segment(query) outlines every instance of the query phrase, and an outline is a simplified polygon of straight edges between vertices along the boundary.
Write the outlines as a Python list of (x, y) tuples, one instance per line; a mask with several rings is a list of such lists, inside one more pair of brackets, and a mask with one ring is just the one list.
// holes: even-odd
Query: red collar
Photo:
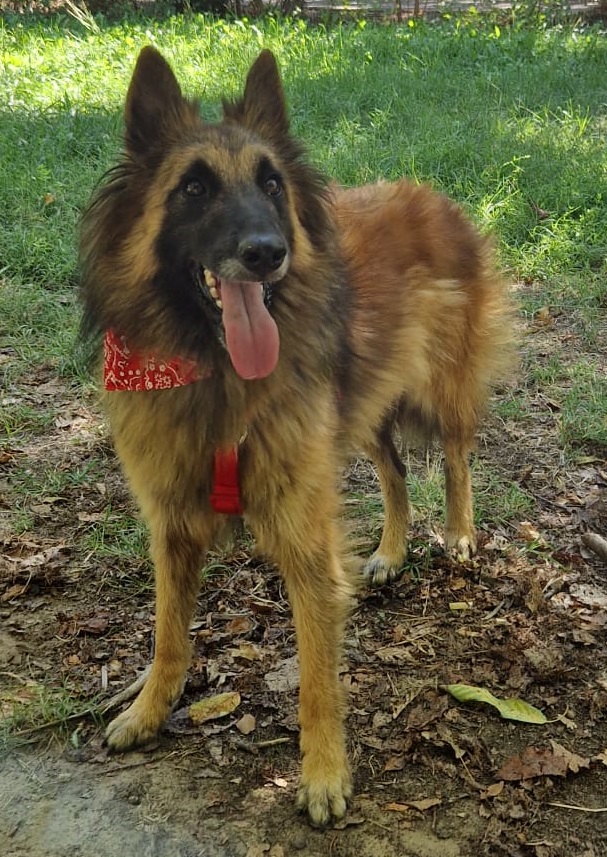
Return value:
[[(106, 391), (133, 391), (137, 392), (169, 389), (183, 386), (210, 377), (211, 369), (203, 370), (193, 359), (177, 357), (166, 360), (159, 360), (153, 355), (136, 353), (130, 350), (124, 337), (116, 334), (113, 330), (108, 330), (104, 338), (104, 386)], [(210, 499), (211, 506), (216, 513), (235, 515), (243, 513), (240, 495), (238, 465), (238, 444), (233, 446), (215, 450), (213, 484)]]

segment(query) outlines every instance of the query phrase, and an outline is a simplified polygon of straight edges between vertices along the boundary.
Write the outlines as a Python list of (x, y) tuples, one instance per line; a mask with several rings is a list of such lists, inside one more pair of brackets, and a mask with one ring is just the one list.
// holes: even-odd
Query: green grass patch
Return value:
[(114, 509), (108, 505), (101, 520), (92, 522), (80, 541), (82, 549), (100, 559), (111, 560), (113, 569), (112, 579), (122, 583), (126, 577), (130, 581), (136, 579), (138, 589), (145, 590), (153, 588), (153, 583), (149, 558), (149, 538), (147, 528), (140, 517)]
[[(485, 226), (501, 235), (504, 261), (521, 275), (546, 278), (565, 269), (601, 268), (605, 260), (607, 148), (604, 71), (607, 66), (607, 42), (599, 28), (498, 28), (481, 20), (389, 26), (358, 24), (314, 28), (301, 21), (282, 21), (269, 17), (255, 22), (227, 21), (196, 15), (157, 21), (136, 21), (104, 26), (95, 33), (76, 24), (5, 23), (0, 31), (3, 83), (6, 100), (0, 139), (3, 169), (0, 178), (0, 210), (5, 227), (0, 242), (6, 274), (52, 287), (69, 282), (75, 268), (75, 224), (97, 178), (112, 162), (118, 148), (123, 100), (137, 53), (144, 44), (153, 43), (174, 63), (186, 92), (202, 94), (203, 113), (214, 119), (220, 96), (239, 92), (248, 65), (262, 47), (274, 49), (282, 67), (295, 130), (306, 139), (317, 163), (345, 183), (408, 175), (431, 182), (466, 204)], [(548, 216), (538, 220), (537, 207)]]
[(588, 444), (601, 448), (607, 447), (607, 370), (604, 360), (596, 359), (592, 361), (576, 363), (568, 372), (571, 384), (564, 397), (562, 412), (562, 435), (567, 444), (578, 446)]
[(102, 464), (98, 461), (89, 461), (77, 466), (72, 466), (58, 469), (51, 465), (35, 468), (28, 465), (14, 467), (11, 474), (12, 485), (31, 500), (42, 498), (46, 495), (60, 495), (64, 493), (70, 493), (80, 487), (87, 487), (102, 477)]
[[(533, 498), (515, 482), (495, 472), (491, 466), (481, 458), (475, 457), (472, 464), (472, 478), (474, 494), (474, 513), (476, 525), (516, 525), (532, 512), (534, 503)], [(437, 448), (425, 454), (409, 452), (404, 454), (408, 472), (407, 484), (414, 526), (424, 530), (435, 528), (442, 532), (444, 527), (445, 507), (445, 483), (442, 453)], [(380, 539), (384, 521), (384, 505), (378, 485), (367, 491), (351, 491), (346, 494), (345, 509), (356, 535), (360, 537), (366, 549), (370, 546), (375, 546)]]
[(3, 690), (0, 694), (0, 755), (9, 752), (19, 745), (39, 741), (47, 729), (66, 736), (75, 729), (78, 720), (82, 717), (95, 716), (94, 700), (88, 699), (85, 704), (72, 689), (46, 686), (30, 680), (21, 685)]

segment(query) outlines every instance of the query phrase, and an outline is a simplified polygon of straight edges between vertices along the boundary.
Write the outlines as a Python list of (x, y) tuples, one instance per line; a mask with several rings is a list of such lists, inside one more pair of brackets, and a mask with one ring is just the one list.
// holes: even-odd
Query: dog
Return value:
[(318, 827), (343, 816), (353, 788), (344, 732), (344, 702), (338, 675), (343, 628), (355, 590), (350, 554), (340, 525), (340, 478), (349, 457), (361, 450), (376, 464), (385, 502), (385, 525), (379, 546), (365, 567), (369, 582), (380, 585), (397, 577), (406, 561), (409, 506), (403, 466), (393, 439), (396, 430), (412, 430), (443, 441), (446, 477), (446, 549), (466, 560), (475, 550), (469, 455), (490, 388), (501, 375), (511, 338), (507, 292), (494, 266), (491, 247), (452, 200), (407, 180), (348, 189), (326, 183), (291, 132), (275, 56), (265, 49), (249, 69), (241, 99), (224, 102), (221, 122), (204, 121), (197, 102), (185, 98), (169, 65), (155, 49), (146, 46), (139, 55), (126, 98), (124, 155), (99, 186), (82, 218), (80, 240), (84, 335), (99, 341), (104, 377), (103, 399), (118, 456), (150, 531), (156, 582), (156, 636), (152, 670), (136, 701), (108, 725), (105, 742), (117, 752), (145, 743), (156, 735), (182, 692), (190, 657), (188, 634), (206, 550), (220, 539), (231, 521), (244, 517), (262, 553), (277, 565), (285, 580), (295, 623), (300, 667), (299, 721), (302, 770), (296, 803)]

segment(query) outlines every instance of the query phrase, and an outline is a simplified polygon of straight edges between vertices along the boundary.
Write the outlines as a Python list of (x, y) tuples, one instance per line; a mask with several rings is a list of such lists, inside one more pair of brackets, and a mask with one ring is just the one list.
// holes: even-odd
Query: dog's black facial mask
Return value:
[[(248, 142), (241, 158), (237, 147), (229, 154), (233, 175), (226, 176), (224, 150), (226, 131), (209, 127), (208, 145), (199, 147), (206, 158), (198, 157), (189, 164), (167, 197), (162, 227), (157, 242), (157, 254), (161, 262), (163, 288), (172, 290), (171, 300), (191, 305), (197, 299), (196, 309), (188, 323), (203, 315), (213, 335), (227, 348), (234, 368), (245, 380), (264, 377), (276, 367), (279, 349), (278, 327), (270, 311), (273, 298), (290, 266), (292, 234), (284, 181), (281, 174), (258, 144)], [(213, 157), (217, 166), (208, 163)]]
[[(169, 243), (183, 258), (173, 260), (182, 266), (193, 262), (221, 278), (255, 282), (277, 282), (288, 270), (292, 232), (283, 177), (266, 156), (262, 156), (249, 175), (247, 168), (238, 173), (238, 163), (229, 181), (222, 177), (200, 157), (191, 163), (167, 198), (162, 231), (165, 237), (164, 246)], [(213, 153), (216, 159), (222, 158), (220, 150)]]

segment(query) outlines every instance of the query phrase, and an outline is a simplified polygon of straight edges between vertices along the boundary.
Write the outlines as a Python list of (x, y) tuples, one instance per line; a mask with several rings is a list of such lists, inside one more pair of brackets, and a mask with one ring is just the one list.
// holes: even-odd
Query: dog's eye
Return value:
[(207, 187), (200, 179), (187, 179), (183, 185), (183, 191), (186, 196), (191, 197), (201, 197), (207, 195)]
[(279, 175), (273, 175), (268, 177), (265, 181), (264, 185), (264, 189), (267, 195), (272, 196), (276, 196), (280, 195), (283, 189), (282, 181)]

